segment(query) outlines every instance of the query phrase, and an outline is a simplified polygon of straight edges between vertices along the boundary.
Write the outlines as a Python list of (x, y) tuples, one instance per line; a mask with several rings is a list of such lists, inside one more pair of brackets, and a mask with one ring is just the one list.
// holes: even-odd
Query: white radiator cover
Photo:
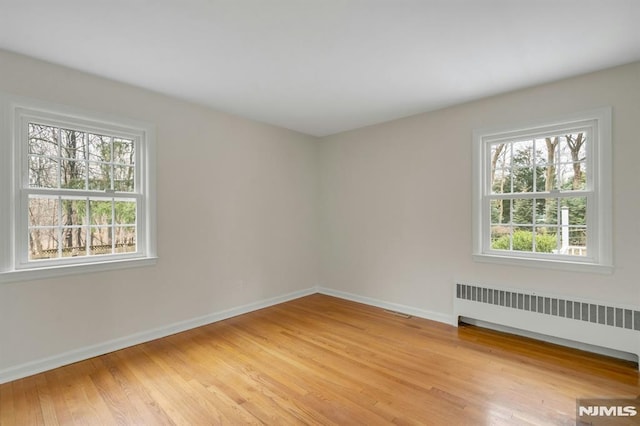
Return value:
[(572, 297), (549, 294), (532, 291), (456, 283), (454, 287), (454, 322), (456, 326), (461, 316), (511, 328), (628, 353), (633, 354), (636, 361), (640, 358), (640, 307), (624, 306)]

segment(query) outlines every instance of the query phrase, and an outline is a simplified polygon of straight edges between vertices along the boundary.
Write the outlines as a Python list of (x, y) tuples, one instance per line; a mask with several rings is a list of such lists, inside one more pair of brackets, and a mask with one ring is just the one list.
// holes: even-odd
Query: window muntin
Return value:
[(506, 128), (474, 132), (474, 219), (473, 223), (474, 259), (482, 261), (578, 270), (610, 271), (612, 261), (611, 248), (611, 108), (601, 109), (574, 115), (562, 120), (519, 128)]

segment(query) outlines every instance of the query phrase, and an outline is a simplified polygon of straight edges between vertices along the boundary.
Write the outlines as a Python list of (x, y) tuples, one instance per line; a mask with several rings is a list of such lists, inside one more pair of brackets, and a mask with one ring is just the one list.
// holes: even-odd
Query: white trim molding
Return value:
[[(156, 157), (155, 146), (156, 132), (154, 124), (132, 119), (34, 99), (0, 93), (0, 235), (0, 283), (56, 277), (73, 274), (153, 265), (156, 261)], [(112, 253), (88, 255), (61, 256), (62, 245), (58, 245), (58, 258), (30, 259), (29, 235), (31, 227), (63, 229), (65, 225), (61, 222), (32, 225), (27, 215), (32, 201), (43, 197), (53, 200), (86, 200), (85, 219), (67, 228), (90, 234), (87, 229), (94, 226), (89, 219), (89, 200), (102, 200), (116, 204), (122, 201), (135, 205), (135, 220), (119, 226), (113, 217), (108, 226), (134, 229), (135, 241), (135, 252), (118, 253), (112, 245)], [(80, 163), (86, 166), (93, 164), (106, 164), (112, 167), (119, 167), (115, 160), (89, 160), (90, 149), (85, 141), (82, 159), (64, 157), (58, 141), (58, 154), (29, 152), (27, 147), (30, 134), (28, 130), (33, 123), (52, 129), (70, 129), (72, 133), (78, 132), (86, 139), (88, 134), (113, 136), (131, 141), (135, 158), (126, 168), (135, 170), (133, 178), (136, 182), (131, 189), (120, 189), (112, 186), (98, 190), (89, 185), (90, 172), (85, 171), (85, 188), (62, 188), (58, 169), (58, 184), (51, 187), (32, 187), (29, 180), (28, 158), (61, 160)], [(83, 243), (88, 251), (90, 247), (88, 235)]]
[[(474, 130), (472, 140), (472, 253), (474, 261), (574, 271), (609, 274), (613, 272), (612, 221), (612, 107), (604, 107), (596, 109), (529, 123)], [(562, 162), (558, 156), (552, 165), (583, 164), (587, 170), (584, 188), (562, 188), (559, 183), (552, 190), (536, 188), (537, 178), (525, 189), (518, 188), (494, 189), (492, 177), (496, 170), (503, 171), (532, 169), (533, 177), (538, 167), (545, 166), (544, 158), (538, 163), (536, 159), (536, 140), (558, 136), (562, 141), (563, 135), (587, 132), (587, 142), (584, 146), (584, 158), (577, 160), (571, 158)], [(492, 203), (498, 201), (500, 206), (504, 200), (533, 202), (548, 199), (555, 199), (559, 207), (562, 199), (566, 201), (579, 197), (584, 199), (586, 223), (574, 224), (565, 223), (560, 219), (547, 223), (545, 219), (539, 220), (535, 214), (525, 222), (517, 224), (514, 217), (501, 218), (495, 224), (492, 220)], [(517, 167), (510, 163), (503, 169), (492, 166), (492, 149), (497, 146), (496, 153), (505, 146), (512, 148), (523, 141), (532, 142), (531, 165)], [(493, 226), (511, 230), (508, 236), (521, 227), (531, 228), (532, 249), (496, 248), (491, 239)], [(535, 250), (537, 239), (533, 237), (538, 229), (553, 228), (557, 236), (556, 248), (549, 253)], [(586, 230), (586, 242), (578, 247), (583, 254), (576, 256), (568, 245), (569, 232), (572, 228), (576, 230)], [(513, 207), (509, 211), (513, 217)], [(559, 217), (561, 208), (557, 207)]]

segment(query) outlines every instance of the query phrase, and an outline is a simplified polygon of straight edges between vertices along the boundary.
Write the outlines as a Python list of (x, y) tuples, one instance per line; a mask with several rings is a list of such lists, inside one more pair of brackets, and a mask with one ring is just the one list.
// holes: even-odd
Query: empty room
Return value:
[(635, 159), (640, 159), (640, 3), (636, 0), (356, 0), (276, 1), (164, 0), (0, 0), (0, 425), (207, 425), (211, 424), (620, 425), (640, 424), (640, 191)]

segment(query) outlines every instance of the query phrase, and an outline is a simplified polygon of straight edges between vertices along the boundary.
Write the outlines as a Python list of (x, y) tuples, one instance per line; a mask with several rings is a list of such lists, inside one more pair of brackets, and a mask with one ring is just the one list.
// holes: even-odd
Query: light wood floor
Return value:
[(635, 364), (468, 326), (453, 327), (421, 319), (400, 317), (376, 308), (322, 295), (314, 295), (5, 384), (0, 385), (0, 425), (99, 425), (122, 424), (154, 425), (263, 424), (353, 424), (488, 425), (574, 425), (576, 397), (636, 397), (640, 392), (639, 376)]

